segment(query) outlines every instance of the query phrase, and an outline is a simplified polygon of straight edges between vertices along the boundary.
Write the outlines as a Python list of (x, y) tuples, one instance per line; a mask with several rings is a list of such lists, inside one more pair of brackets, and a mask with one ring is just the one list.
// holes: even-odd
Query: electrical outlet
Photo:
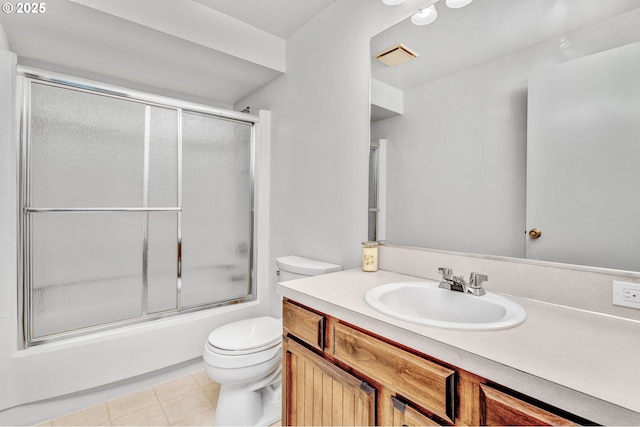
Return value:
[(613, 281), (613, 305), (615, 305), (633, 308), (640, 309), (640, 284), (616, 281)]
[(623, 297), (624, 301), (640, 303), (640, 291), (636, 291), (638, 290), (624, 288), (623, 293)]

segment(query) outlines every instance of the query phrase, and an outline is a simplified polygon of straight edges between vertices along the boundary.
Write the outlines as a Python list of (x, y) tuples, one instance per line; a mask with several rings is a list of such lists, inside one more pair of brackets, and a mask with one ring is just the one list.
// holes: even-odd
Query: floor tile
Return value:
[(52, 420), (52, 426), (92, 426), (108, 424), (110, 422), (109, 415), (106, 403), (103, 403), (59, 418)]
[(115, 419), (154, 405), (160, 404), (153, 389), (146, 389), (139, 392), (133, 393), (107, 402), (110, 418)]
[(162, 402), (161, 404), (170, 424), (174, 424), (181, 421), (188, 419), (214, 408), (212, 404), (203, 391), (198, 386), (198, 389), (189, 393), (180, 396), (173, 399)]
[(169, 425), (167, 418), (159, 404), (134, 412), (122, 417), (116, 418), (111, 420), (111, 426), (165, 426)]
[(216, 407), (220, 391), (220, 384), (213, 382), (211, 384), (206, 386), (202, 387), (202, 389), (209, 400), (214, 407)]
[(215, 412), (214, 408), (208, 410), (195, 416), (182, 421), (173, 425), (180, 426), (212, 426)]
[[(157, 385), (151, 388), (134, 393), (40, 424), (42, 426), (168, 426), (174, 425), (187, 426), (208, 426), (212, 424), (220, 391), (220, 385), (209, 378), (204, 369), (178, 379)], [(274, 427), (282, 425), (278, 422), (271, 425)]]
[(209, 376), (205, 370), (201, 370), (191, 374), (192, 376), (198, 384), (202, 387), (204, 387), (215, 383)]
[(191, 375), (187, 375), (178, 379), (160, 384), (154, 387), (153, 388), (160, 402), (166, 401), (193, 391), (200, 389), (199, 385)]

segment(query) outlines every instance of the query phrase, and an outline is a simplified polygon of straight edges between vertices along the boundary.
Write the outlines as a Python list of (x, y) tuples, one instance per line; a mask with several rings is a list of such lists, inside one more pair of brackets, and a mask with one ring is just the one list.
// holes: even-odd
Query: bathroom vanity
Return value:
[[(493, 331), (460, 331), (414, 324), (379, 313), (363, 301), (366, 291), (382, 284), (400, 281), (419, 281), (425, 279), (384, 271), (365, 273), (355, 269), (342, 272), (279, 284), (278, 291), (283, 297), (283, 425), (543, 425), (608, 424), (627, 425), (640, 423), (640, 403), (634, 398), (638, 375), (627, 372), (616, 364), (639, 357), (640, 349), (614, 354), (609, 350), (627, 337), (637, 336), (640, 327), (638, 323), (514, 297), (527, 311), (527, 321), (516, 328)], [(601, 328), (611, 332), (601, 336)]]

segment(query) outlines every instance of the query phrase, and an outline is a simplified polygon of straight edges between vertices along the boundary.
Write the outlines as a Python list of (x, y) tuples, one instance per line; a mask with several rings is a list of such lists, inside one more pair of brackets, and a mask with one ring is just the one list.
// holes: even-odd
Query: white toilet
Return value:
[[(282, 325), (282, 320), (264, 316), (235, 321), (217, 328), (209, 335), (203, 355), (207, 373), (215, 381), (222, 385), (214, 418), (214, 426), (266, 426), (279, 420), (281, 416)], [(281, 281), (318, 275), (341, 270), (342, 266), (295, 256), (284, 256), (276, 259)]]

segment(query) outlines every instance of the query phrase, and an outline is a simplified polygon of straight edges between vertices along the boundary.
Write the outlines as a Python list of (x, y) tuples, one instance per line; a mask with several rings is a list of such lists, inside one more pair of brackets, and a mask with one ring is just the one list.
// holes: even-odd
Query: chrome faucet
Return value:
[(481, 284), (489, 279), (486, 275), (474, 272), (471, 273), (469, 282), (466, 281), (463, 276), (454, 276), (451, 268), (440, 267), (438, 270), (442, 276), (442, 280), (439, 285), (440, 288), (466, 293), (470, 293), (476, 296), (481, 296), (486, 293)]

